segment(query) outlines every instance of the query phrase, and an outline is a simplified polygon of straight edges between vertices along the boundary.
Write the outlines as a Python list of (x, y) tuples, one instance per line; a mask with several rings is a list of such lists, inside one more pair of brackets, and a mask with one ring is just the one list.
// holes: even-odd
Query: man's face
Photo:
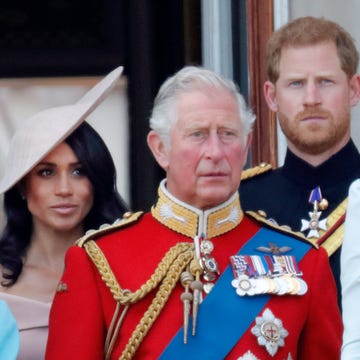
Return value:
[(280, 125), (287, 139), (289, 148), (296, 154), (301, 156), (302, 154), (317, 155), (324, 153), (333, 154), (343, 147), (350, 138), (350, 108), (357, 103), (358, 98), (354, 96), (354, 86), (358, 87), (358, 79), (355, 75), (350, 81), (341, 68), (340, 61), (334, 44), (329, 41), (315, 45), (298, 47), (287, 47), (282, 50), (279, 68), (279, 78), (275, 85), (267, 82), (264, 87), (267, 100), (270, 107), (273, 111), (277, 111)]
[(180, 96), (177, 109), (178, 119), (171, 132), (170, 139), (170, 148), (166, 150), (165, 169), (167, 173), (167, 187), (170, 192), (179, 199), (197, 208), (206, 209), (217, 205), (227, 200), (238, 188), (241, 176), (242, 169), (246, 159), (248, 143), (244, 144), (243, 140), (242, 127), (239, 115), (238, 105), (233, 96), (223, 90), (208, 89), (202, 92), (196, 90)]

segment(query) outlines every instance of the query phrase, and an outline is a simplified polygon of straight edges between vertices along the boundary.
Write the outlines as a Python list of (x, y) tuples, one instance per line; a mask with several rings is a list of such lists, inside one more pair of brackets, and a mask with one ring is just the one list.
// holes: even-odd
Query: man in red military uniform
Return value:
[(67, 254), (65, 272), (58, 287), (51, 312), (49, 336), (46, 359), (183, 359), (236, 359), (240, 360), (273, 359), (339, 359), (342, 328), (336, 297), (335, 286), (325, 251), (314, 247), (306, 238), (277, 228), (251, 214), (242, 213), (237, 190), (251, 137), (251, 130), (254, 116), (248, 109), (234, 84), (211, 71), (195, 67), (186, 67), (165, 82), (158, 93), (150, 122), (148, 144), (158, 163), (166, 172), (166, 179), (160, 183), (157, 202), (148, 213), (130, 214), (117, 223), (87, 234)]

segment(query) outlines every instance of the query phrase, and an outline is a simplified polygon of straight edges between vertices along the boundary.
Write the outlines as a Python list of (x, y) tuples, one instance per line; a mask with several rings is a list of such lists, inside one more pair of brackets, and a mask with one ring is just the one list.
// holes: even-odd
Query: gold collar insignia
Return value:
[(162, 180), (158, 189), (158, 200), (151, 210), (152, 215), (161, 223), (167, 227), (175, 231), (191, 238), (203, 234), (205, 238), (210, 239), (227, 232), (236, 227), (241, 221), (243, 217), (243, 213), (240, 206), (238, 191), (228, 200), (224, 203), (216, 207), (204, 211), (189, 205), (177, 199), (168, 192), (165, 185), (166, 180)]

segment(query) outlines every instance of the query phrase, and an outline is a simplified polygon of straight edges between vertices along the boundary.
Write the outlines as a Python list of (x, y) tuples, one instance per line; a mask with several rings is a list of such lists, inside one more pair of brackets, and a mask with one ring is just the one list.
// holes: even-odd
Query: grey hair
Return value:
[(154, 102), (154, 105), (150, 119), (150, 128), (157, 132), (166, 146), (170, 146), (170, 133), (173, 126), (178, 119), (176, 109), (176, 100), (181, 94), (195, 90), (202, 90), (203, 85), (209, 88), (223, 89), (233, 95), (238, 104), (240, 119), (242, 123), (243, 133), (243, 140), (244, 142), (252, 129), (255, 120), (255, 116), (252, 111), (248, 108), (244, 99), (235, 83), (231, 80), (225, 78), (210, 70), (201, 67), (193, 66), (186, 66), (164, 82), (160, 88)]

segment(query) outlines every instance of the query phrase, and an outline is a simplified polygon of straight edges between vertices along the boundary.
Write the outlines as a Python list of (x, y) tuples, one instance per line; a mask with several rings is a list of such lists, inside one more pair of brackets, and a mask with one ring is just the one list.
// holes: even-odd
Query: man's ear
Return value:
[(277, 112), (278, 110), (277, 102), (276, 97), (276, 93), (275, 84), (269, 81), (266, 81), (264, 84), (263, 90), (264, 92), (264, 96), (269, 108), (274, 112)]
[(168, 150), (165, 146), (162, 140), (157, 132), (153, 130), (151, 130), (148, 134), (147, 138), (147, 142), (150, 149), (154, 157), (160, 166), (166, 171), (168, 167), (169, 163), (168, 158)]
[(351, 106), (354, 106), (358, 104), (360, 97), (360, 76), (359, 74), (355, 74), (350, 80), (350, 102)]

